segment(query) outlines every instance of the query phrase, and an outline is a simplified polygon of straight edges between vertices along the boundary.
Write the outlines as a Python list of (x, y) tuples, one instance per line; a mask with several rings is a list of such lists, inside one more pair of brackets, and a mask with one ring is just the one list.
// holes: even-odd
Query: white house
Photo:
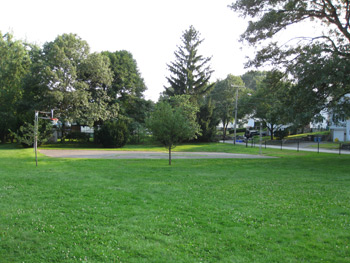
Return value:
[[(350, 141), (350, 119), (347, 119), (343, 116), (338, 116), (334, 115), (332, 121), (330, 128), (332, 135), (333, 141), (337, 141), (336, 140), (344, 142), (345, 141)], [(334, 119), (334, 123), (333, 121)]]
[[(350, 118), (344, 114), (333, 114), (331, 119), (331, 123), (330, 128), (333, 140), (334, 141), (338, 140), (343, 142), (348, 141), (346, 142), (350, 141)], [(348, 94), (344, 96), (350, 99), (350, 94)]]

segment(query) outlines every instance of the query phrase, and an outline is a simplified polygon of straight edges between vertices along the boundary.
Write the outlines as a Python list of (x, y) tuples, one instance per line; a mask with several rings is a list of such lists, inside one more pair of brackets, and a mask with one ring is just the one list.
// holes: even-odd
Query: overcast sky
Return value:
[(66, 33), (75, 33), (89, 44), (92, 52), (126, 50), (132, 53), (148, 89), (145, 94), (146, 99), (157, 100), (160, 92), (164, 90), (163, 86), (167, 84), (165, 77), (170, 75), (165, 65), (174, 60), (174, 52), (181, 43), (180, 39), (183, 33), (191, 24), (199, 31), (204, 39), (200, 49), (200, 54), (212, 57), (211, 65), (214, 72), (211, 81), (225, 78), (228, 74), (241, 75), (246, 71), (243, 66), (248, 50), (237, 40), (248, 24), (227, 7), (233, 0), (179, 0), (175, 1), (163, 0), (60, 0), (7, 0), (1, 2), (0, 29), (1, 33), (12, 32), (16, 38), (41, 45), (54, 40), (57, 36)]

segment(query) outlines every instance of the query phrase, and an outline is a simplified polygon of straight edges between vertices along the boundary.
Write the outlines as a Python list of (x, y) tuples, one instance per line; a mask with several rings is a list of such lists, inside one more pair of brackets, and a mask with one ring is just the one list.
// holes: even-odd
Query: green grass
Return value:
[[(56, 159), (39, 155), (39, 166), (35, 167), (33, 150), (0, 146), (0, 262), (350, 262), (350, 183), (349, 164), (350, 156), (325, 154), (299, 153), (292, 151), (264, 150), (265, 154), (280, 156), (275, 159), (173, 160), (173, 166), (169, 167), (166, 160), (110, 160)], [(183, 145), (177, 149), (191, 151), (221, 151), (232, 152), (254, 150), (249, 148), (215, 144)]]
[(290, 135), (284, 138), (287, 139), (295, 139), (305, 137), (312, 135), (316, 136), (329, 135), (330, 133), (330, 131), (323, 131), (319, 132), (314, 132), (299, 134), (294, 135)]
[[(328, 149), (332, 149), (334, 150), (339, 149), (340, 143), (330, 142), (326, 142), (328, 143), (320, 143), (319, 146), (321, 148)], [(317, 142), (316, 144), (312, 145), (309, 146), (312, 148), (317, 148), (318, 146)]]

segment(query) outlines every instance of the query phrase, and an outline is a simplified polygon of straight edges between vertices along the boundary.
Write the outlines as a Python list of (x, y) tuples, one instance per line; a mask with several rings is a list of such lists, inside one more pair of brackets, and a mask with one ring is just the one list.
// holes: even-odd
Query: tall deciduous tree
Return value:
[(120, 100), (126, 102), (135, 98), (143, 98), (143, 93), (146, 89), (146, 86), (138, 68), (137, 63), (130, 52), (124, 50), (120, 51), (112, 52), (106, 51), (101, 53), (108, 57), (110, 61), (110, 67), (114, 75), (112, 83), (111, 96)]
[[(296, 87), (304, 95), (300, 97), (299, 105), (308, 104), (303, 98), (308, 98), (319, 103), (310, 105), (309, 111), (317, 111), (325, 107), (331, 107), (338, 104), (345, 93), (350, 93), (349, 77), (350, 53), (350, 8), (349, 1), (339, 0), (304, 0), (300, 1), (290, 0), (235, 0), (231, 8), (239, 13), (244, 17), (251, 17), (248, 27), (241, 37), (242, 40), (254, 45), (266, 43), (248, 63), (251, 66), (260, 66), (267, 63), (280, 67), (282, 66), (297, 80)], [(272, 40), (274, 35), (295, 24), (299, 24), (303, 22), (314, 23), (319, 28), (321, 33), (307, 36), (301, 35), (296, 35), (294, 41), (290, 41), (287, 45)]]
[(247, 88), (253, 91), (257, 90), (257, 89), (259, 85), (266, 76), (267, 71), (256, 71), (252, 70), (243, 74), (241, 77), (244, 83)]
[(165, 94), (170, 96), (187, 94), (192, 96), (192, 101), (197, 101), (197, 99), (202, 97), (210, 91), (213, 86), (214, 85), (209, 83), (210, 78), (213, 71), (210, 67), (209, 63), (211, 59), (210, 57), (204, 57), (198, 54), (198, 47), (204, 41), (200, 37), (200, 33), (191, 25), (190, 28), (184, 32), (181, 39), (182, 43), (175, 52), (175, 61), (167, 65), (171, 75), (167, 79), (170, 86), (165, 87)]
[(270, 132), (271, 136), (271, 140), (273, 140), (273, 135), (276, 128), (291, 121), (290, 117), (288, 114), (288, 106), (286, 102), (290, 90), (292, 86), (291, 82), (290, 82), (284, 78), (284, 74), (278, 71), (267, 72), (266, 78), (262, 81), (258, 88), (249, 99), (247, 102), (250, 106), (253, 111), (254, 117), (261, 120), (266, 123), (266, 125)]
[(106, 51), (101, 53), (110, 59), (110, 68), (113, 73), (113, 77), (112, 86), (110, 90), (109, 95), (112, 99), (120, 104), (121, 113), (131, 119), (133, 123), (130, 127), (135, 125), (137, 126), (144, 123), (146, 116), (146, 112), (148, 112), (153, 105), (151, 101), (146, 101), (143, 94), (146, 89), (145, 83), (138, 68), (137, 63), (130, 52), (124, 50), (120, 51), (112, 52)]
[(236, 95), (237, 90), (239, 90), (238, 94), (240, 98), (246, 91), (244, 84), (242, 80), (239, 76), (228, 75), (224, 80), (217, 81), (213, 90), (211, 96), (215, 104), (215, 110), (221, 121), (223, 129), (223, 135), (225, 140), (228, 124), (234, 120), (235, 114), (235, 105)]
[(30, 58), (24, 44), (20, 41), (14, 40), (12, 34), (8, 33), (3, 35), (0, 31), (0, 139), (2, 143), (6, 143), (6, 138), (9, 133), (9, 129), (16, 129), (16, 118), (18, 102), (21, 100), (23, 94), (22, 83), (22, 79), (27, 72), (30, 65)]
[(98, 122), (116, 117), (118, 112), (118, 104), (109, 97), (109, 90), (111, 87), (113, 74), (109, 67), (109, 59), (97, 53), (90, 53), (88, 43), (76, 35), (72, 34), (63, 34), (51, 42), (47, 42), (41, 50), (33, 46), (31, 53), (33, 62), (30, 75), (29, 73), (25, 80), (25, 89), (28, 96), (29, 103), (22, 103), (30, 107), (30, 102), (38, 108), (35, 109), (46, 110), (55, 109), (55, 112), (63, 123), (67, 121), (75, 121), (79, 123), (92, 126)]

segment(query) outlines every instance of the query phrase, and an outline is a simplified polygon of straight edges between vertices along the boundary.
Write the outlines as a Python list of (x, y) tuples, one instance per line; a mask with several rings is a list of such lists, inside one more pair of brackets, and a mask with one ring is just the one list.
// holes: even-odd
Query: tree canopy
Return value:
[(266, 73), (266, 77), (262, 81), (255, 92), (254, 91), (245, 102), (249, 105), (252, 114), (255, 118), (259, 119), (264, 122), (269, 130), (271, 135), (271, 139), (273, 139), (273, 135), (275, 130), (282, 125), (291, 123), (293, 121), (289, 114), (289, 106), (287, 102), (287, 98), (289, 97), (289, 93), (292, 87), (292, 83), (285, 78), (283, 73), (278, 71), (271, 71)]
[[(301, 95), (295, 98), (298, 105), (305, 105), (305, 96), (319, 102), (307, 110), (316, 112), (324, 108), (330, 108), (339, 103), (344, 95), (350, 92), (349, 78), (350, 52), (350, 9), (349, 1), (339, 0), (304, 0), (300, 1), (290, 0), (236, 0), (230, 7), (244, 17), (251, 17), (246, 31), (241, 36), (241, 40), (255, 46), (262, 45), (255, 57), (248, 62), (247, 66), (261, 66), (269, 63), (274, 66), (285, 69), (287, 74), (293, 77), (296, 83), (295, 87)], [(314, 35), (297, 35), (286, 44), (273, 40), (276, 34), (296, 24), (301, 24), (304, 22), (311, 23), (323, 30), (315, 30)]]
[(200, 128), (196, 120), (196, 115), (199, 109), (189, 101), (190, 97), (182, 95), (183, 96), (174, 96), (171, 101), (163, 100), (157, 103), (154, 110), (146, 122), (148, 127), (152, 132), (154, 138), (165, 146), (169, 152), (169, 165), (171, 165), (171, 149), (175, 147), (180, 142), (193, 139), (200, 133)]
[(245, 90), (244, 84), (242, 80), (239, 76), (228, 75), (224, 80), (220, 80), (216, 82), (213, 90), (210, 95), (215, 105), (215, 110), (221, 121), (223, 129), (223, 133), (224, 139), (226, 136), (226, 132), (228, 124), (234, 120), (235, 114), (235, 104), (237, 91), (239, 98), (244, 93), (246, 89)]
[(184, 32), (181, 38), (182, 44), (174, 54), (175, 54), (175, 61), (167, 65), (171, 75), (167, 79), (170, 85), (169, 87), (165, 87), (165, 94), (170, 96), (179, 95), (191, 95), (193, 101), (195, 101), (209, 92), (214, 85), (209, 83), (212, 72), (209, 63), (212, 57), (204, 57), (198, 54), (198, 47), (204, 41), (200, 37), (200, 33), (191, 25), (190, 28)]
[(34, 110), (50, 112), (52, 108), (64, 127), (67, 122), (82, 125), (97, 126), (108, 120), (114, 120), (122, 114), (127, 116), (128, 121), (144, 122), (146, 112), (153, 104), (143, 99), (143, 92), (147, 89), (137, 67), (136, 61), (132, 57), (131, 53), (123, 51), (96, 53), (91, 53), (88, 43), (75, 34), (65, 34), (57, 36), (53, 41), (46, 42), (42, 47), (28, 43), (13, 40), (12, 34), (0, 35), (0, 127), (1, 142), (5, 142), (10, 129), (15, 131), (25, 123), (33, 122)]
[(0, 139), (2, 143), (5, 143), (6, 137), (9, 133), (9, 129), (16, 129), (16, 117), (18, 104), (22, 98), (23, 94), (22, 80), (28, 70), (31, 63), (29, 54), (22, 42), (14, 40), (12, 34), (8, 33), (3, 35), (0, 31)]

